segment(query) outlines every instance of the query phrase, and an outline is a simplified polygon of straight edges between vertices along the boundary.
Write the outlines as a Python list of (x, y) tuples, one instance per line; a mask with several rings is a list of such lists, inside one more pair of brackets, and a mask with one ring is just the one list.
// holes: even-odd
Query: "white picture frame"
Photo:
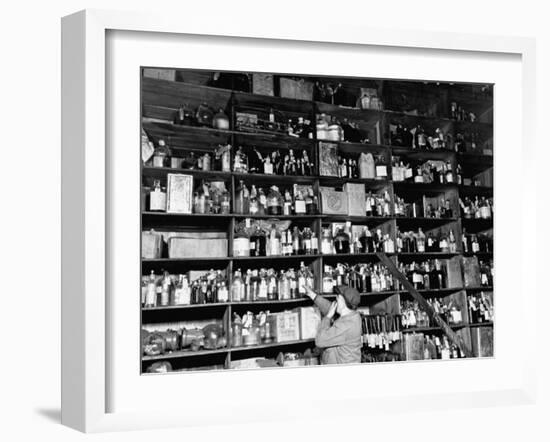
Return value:
[[(224, 36), (242, 39), (269, 39), (280, 42), (306, 41), (330, 44), (379, 46), (482, 53), (513, 54), (521, 57), (522, 93), (521, 152), (525, 166), (536, 159), (534, 136), (535, 88), (535, 41), (527, 38), (408, 31), (396, 32), (357, 25), (333, 25), (329, 33), (315, 25), (283, 28), (265, 21), (231, 22), (212, 22), (206, 17), (198, 16), (184, 22), (177, 16), (95, 10), (86, 10), (63, 18), (62, 25), (62, 348), (62, 424), (86, 432), (94, 432), (207, 424), (215, 420), (200, 413), (186, 414), (184, 410), (167, 410), (124, 412), (108, 412), (108, 393), (113, 386), (107, 374), (108, 360), (111, 356), (107, 339), (110, 315), (106, 291), (110, 261), (107, 244), (111, 240), (107, 226), (110, 221), (109, 174), (105, 148), (108, 136), (106, 132), (106, 96), (109, 92), (106, 79), (106, 40), (108, 32), (148, 32), (197, 36)], [(536, 395), (535, 364), (536, 323), (530, 323), (522, 330), (525, 338), (523, 376), (520, 384), (496, 390), (466, 392), (462, 395), (426, 395), (414, 398), (416, 410), (446, 407), (468, 407), (474, 399), (480, 407), (503, 403), (532, 404)], [(341, 413), (365, 414), (373, 411), (406, 409), (406, 401), (395, 392), (374, 402), (342, 397)], [(523, 309), (536, 303), (536, 288), (533, 279), (525, 278), (521, 282), (522, 291), (518, 301)], [(524, 186), (521, 191), (522, 204), (535, 206), (536, 192)], [(281, 419), (295, 416), (297, 412), (289, 403), (289, 408), (269, 417)], [(329, 402), (312, 401), (311, 413), (320, 413)], [(265, 417), (259, 409), (249, 417), (242, 417), (237, 421), (260, 420)], [(522, 259), (535, 251), (535, 244), (526, 244), (522, 249)], [(194, 377), (197, 382), (208, 378)]]

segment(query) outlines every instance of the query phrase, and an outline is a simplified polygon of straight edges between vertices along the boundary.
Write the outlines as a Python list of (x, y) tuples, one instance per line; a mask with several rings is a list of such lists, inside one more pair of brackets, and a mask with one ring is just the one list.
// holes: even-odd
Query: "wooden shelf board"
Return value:
[(313, 343), (316, 341), (313, 339), (307, 339), (303, 340), (298, 340), (283, 342), (277, 342), (266, 344), (247, 346), (235, 347), (231, 347), (230, 350), (231, 353), (251, 351), (265, 349), (270, 348), (274, 348), (288, 346)]

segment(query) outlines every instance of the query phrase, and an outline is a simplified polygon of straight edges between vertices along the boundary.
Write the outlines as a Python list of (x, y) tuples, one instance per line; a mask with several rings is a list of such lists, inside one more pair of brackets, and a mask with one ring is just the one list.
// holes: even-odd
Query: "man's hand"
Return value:
[(326, 316), (327, 318), (332, 319), (336, 312), (337, 304), (337, 303), (335, 300), (331, 305), (328, 312)]
[(317, 295), (315, 291), (313, 291), (310, 287), (306, 286), (301, 287), (305, 289), (305, 291), (306, 295), (312, 299), (313, 301)]

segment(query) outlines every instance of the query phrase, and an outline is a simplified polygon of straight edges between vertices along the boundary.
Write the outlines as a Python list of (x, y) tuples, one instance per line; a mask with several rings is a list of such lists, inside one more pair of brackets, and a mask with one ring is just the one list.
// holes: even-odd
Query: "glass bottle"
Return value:
[(272, 186), (269, 193), (267, 197), (267, 215), (279, 216), (283, 215), (283, 199), (281, 195), (277, 186)]
[(343, 228), (340, 228), (334, 240), (334, 246), (336, 254), (349, 254), (350, 250), (350, 239), (349, 235), (345, 232)]
[(325, 264), (324, 268), (322, 289), (323, 293), (333, 293), (334, 285), (334, 281), (332, 273), (331, 267)]
[(162, 188), (160, 184), (160, 180), (154, 180), (153, 190), (150, 192), (149, 209), (151, 211), (155, 211), (162, 212), (166, 211), (166, 190)]
[(174, 296), (176, 305), (189, 305), (191, 302), (191, 294), (189, 284), (186, 276), (181, 274), (180, 273)]
[(235, 202), (234, 212), (237, 214), (248, 214), (249, 205), (248, 198), (249, 194), (247, 189), (243, 181), (244, 180), (240, 180), (239, 186), (236, 191)]
[(416, 244), (417, 252), (420, 253), (425, 253), (426, 249), (425, 248), (426, 238), (421, 228), (419, 228), (417, 233), (416, 236)]
[(311, 246), (312, 254), (317, 255), (319, 252), (319, 242), (316, 234), (315, 231), (312, 231), (311, 236)]
[(267, 239), (266, 248), (266, 256), (277, 256), (281, 255), (281, 250), (280, 248), (281, 244), (281, 236), (280, 232), (276, 228), (273, 223)]
[(268, 300), (268, 280), (267, 273), (266, 269), (260, 269), (259, 282), (257, 300), (259, 301), (263, 301)]
[(283, 270), (281, 270), (280, 275), (278, 282), (278, 287), (279, 299), (282, 300), (286, 300), (290, 299), (290, 283), (288, 278), (286, 274)]
[(231, 287), (231, 302), (240, 302), (244, 300), (244, 283), (242, 277), (241, 270), (239, 269), (235, 271), (233, 281)]
[(268, 287), (267, 296), (268, 300), (277, 300), (278, 298), (278, 283), (276, 274), (274, 270), (270, 269), (268, 272)]
[(221, 214), (229, 214), (230, 212), (230, 196), (229, 191), (225, 190), (222, 195), (221, 200)]
[(152, 269), (147, 285), (147, 290), (145, 300), (145, 308), (151, 308), (156, 307), (157, 295), (157, 290), (156, 277)]
[(330, 228), (324, 228), (323, 231), (321, 239), (321, 253), (324, 254), (332, 254), (334, 253), (333, 246), (333, 241)]
[(215, 129), (224, 130), (229, 130), (229, 119), (222, 108), (220, 108), (213, 118), (213, 126)]
[(294, 206), (294, 211), (296, 215), (301, 215), (306, 214), (306, 203), (300, 190), (297, 190), (297, 185), (294, 185), (294, 193), (295, 197)]
[(160, 298), (160, 305), (162, 306), (166, 306), (170, 305), (171, 290), (172, 286), (172, 282), (168, 273), (168, 272), (165, 271), (161, 285), (162, 288)]
[(250, 194), (249, 213), (252, 215), (257, 215), (259, 212), (259, 202), (257, 196), (258, 196), (256, 188), (254, 184), (253, 184), (251, 188)]
[(312, 250), (312, 240), (311, 242), (312, 233), (310, 228), (305, 228), (302, 237), (302, 253), (307, 254), (305, 255), (310, 255), (313, 253)]
[(299, 255), (303, 254), (303, 252), (301, 248), (302, 242), (302, 240), (298, 227), (295, 226), (293, 230), (292, 237), (292, 254), (295, 255)]
[(154, 152), (153, 159), (153, 167), (157, 167), (161, 168), (166, 167), (169, 155), (169, 150), (165, 143), (163, 139), (158, 140), (158, 145)]
[(315, 199), (312, 188), (309, 188), (305, 199), (306, 210), (306, 214), (313, 215), (317, 213), (317, 207), (315, 201)]

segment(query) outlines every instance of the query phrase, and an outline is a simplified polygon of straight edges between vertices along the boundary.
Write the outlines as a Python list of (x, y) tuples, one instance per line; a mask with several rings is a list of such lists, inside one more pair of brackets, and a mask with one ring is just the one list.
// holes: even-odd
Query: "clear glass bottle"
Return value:
[(348, 235), (342, 227), (337, 233), (334, 239), (334, 246), (336, 254), (350, 254), (350, 240), (349, 233)]
[(231, 302), (240, 302), (244, 300), (244, 282), (242, 278), (241, 270), (239, 269), (235, 271), (233, 281), (231, 287)]
[(149, 211), (162, 212), (166, 211), (166, 189), (161, 187), (160, 180), (154, 180), (153, 190), (150, 192), (149, 207)]
[(277, 256), (281, 255), (281, 236), (280, 232), (276, 228), (273, 223), (267, 239), (266, 248), (266, 256)]
[(156, 277), (154, 272), (152, 269), (147, 285), (147, 290), (145, 300), (145, 308), (151, 308), (156, 307), (157, 301), (157, 288)]
[(272, 186), (269, 193), (267, 197), (267, 215), (279, 216), (283, 215), (283, 199), (281, 195), (277, 186)]
[(321, 253), (324, 254), (333, 254), (334, 252), (334, 246), (331, 232), (330, 228), (324, 228), (322, 233), (321, 242)]

